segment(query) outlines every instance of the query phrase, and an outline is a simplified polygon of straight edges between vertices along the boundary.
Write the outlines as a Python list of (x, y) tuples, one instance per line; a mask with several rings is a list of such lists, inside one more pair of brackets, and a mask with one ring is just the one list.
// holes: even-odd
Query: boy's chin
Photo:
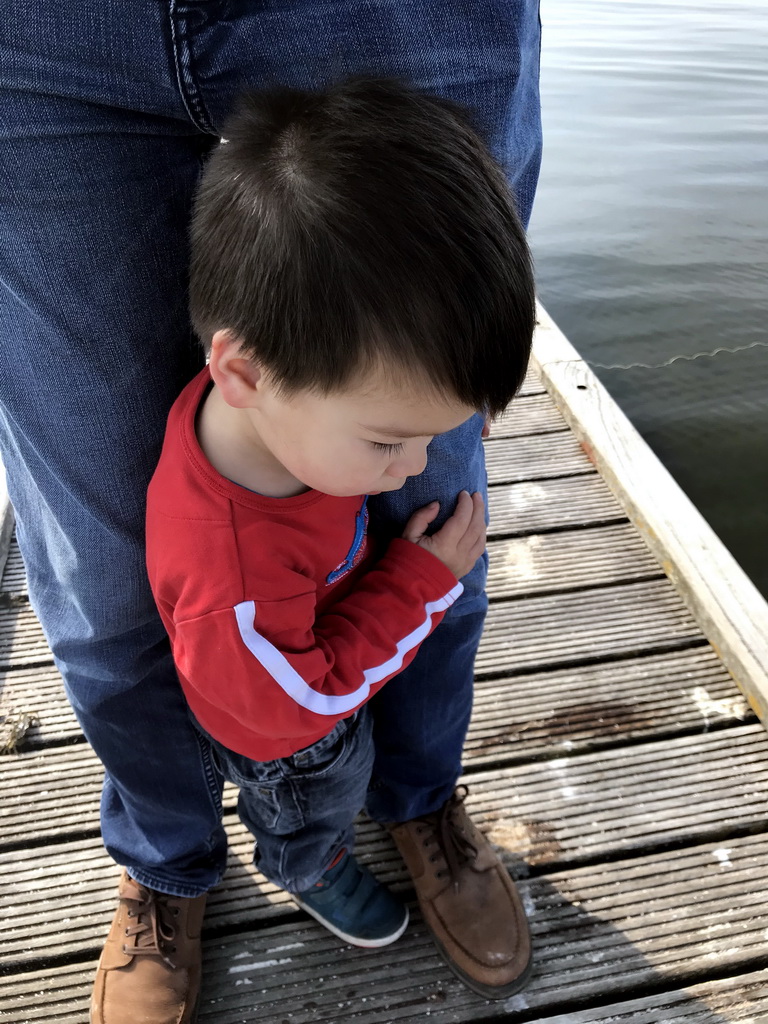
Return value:
[(353, 497), (365, 494), (369, 496), (374, 496), (400, 489), (404, 484), (397, 485), (399, 486), (382, 489), (365, 490), (355, 489), (346, 490), (341, 491), (336, 489), (328, 490), (318, 489), (330, 496), (343, 498), (348, 497)]
[(371, 490), (367, 492), (369, 496), (372, 495), (378, 495), (384, 493), (391, 493), (400, 490), (404, 485), (405, 481), (397, 486), (376, 490)]

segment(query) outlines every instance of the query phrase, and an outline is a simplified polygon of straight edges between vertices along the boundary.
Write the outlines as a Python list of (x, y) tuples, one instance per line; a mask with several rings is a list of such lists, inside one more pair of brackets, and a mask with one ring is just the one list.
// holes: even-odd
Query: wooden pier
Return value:
[[(345, 947), (251, 868), (251, 840), (234, 812), (234, 791), (228, 790), (225, 815), (231, 843), (228, 873), (210, 898), (205, 937), (206, 966), (200, 1024), (276, 1024), (430, 1022), (445, 1024), (536, 1021), (542, 1024), (755, 1024), (768, 1021), (768, 736), (753, 710), (765, 715), (768, 608), (554, 327), (542, 313), (534, 366), (520, 396), (486, 442), (490, 485), (491, 608), (477, 663), (476, 703), (464, 761), (469, 810), (505, 858), (523, 893), (534, 933), (535, 974), (525, 991), (503, 1002), (488, 1002), (469, 991), (446, 969), (435, 952), (416, 910), (405, 937), (381, 951)], [(0, 757), (0, 1021), (12, 1024), (87, 1024), (91, 977), (113, 913), (118, 870), (100, 845), (98, 813), (101, 772), (65, 701), (58, 674), (27, 598), (23, 566), (12, 542), (0, 592), (0, 738), (18, 742)], [(358, 852), (378, 876), (412, 899), (404, 868), (384, 831), (361, 820)]]

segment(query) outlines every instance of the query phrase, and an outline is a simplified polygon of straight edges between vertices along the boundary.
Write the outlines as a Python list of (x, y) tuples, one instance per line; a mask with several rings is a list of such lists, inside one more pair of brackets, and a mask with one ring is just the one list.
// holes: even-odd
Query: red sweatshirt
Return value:
[(149, 488), (147, 514), (147, 564), (151, 586), (169, 637), (181, 683), (194, 716), (213, 737), (232, 749), (259, 762), (287, 756), (327, 735), (339, 719), (351, 714), (412, 660), (419, 646), (462, 592), (462, 585), (440, 560), (416, 544), (395, 538), (378, 558), (367, 535), (366, 496), (336, 497), (312, 490), (290, 498), (265, 497), (226, 480), (212, 467), (201, 450), (195, 434), (195, 415), (211, 384), (207, 367), (184, 389), (170, 412), (162, 455)]

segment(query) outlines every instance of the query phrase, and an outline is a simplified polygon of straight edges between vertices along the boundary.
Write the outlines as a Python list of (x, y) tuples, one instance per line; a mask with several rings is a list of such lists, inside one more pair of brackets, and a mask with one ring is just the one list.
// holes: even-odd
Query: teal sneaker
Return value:
[(376, 948), (392, 943), (402, 935), (407, 926), (409, 917), (407, 908), (364, 867), (359, 864), (354, 856), (345, 851), (312, 888), (292, 896), (298, 905), (341, 939), (353, 945), (366, 948)]

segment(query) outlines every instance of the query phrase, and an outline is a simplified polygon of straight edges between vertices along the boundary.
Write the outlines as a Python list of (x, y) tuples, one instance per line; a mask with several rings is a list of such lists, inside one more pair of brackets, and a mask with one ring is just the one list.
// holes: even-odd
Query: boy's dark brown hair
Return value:
[(307, 388), (326, 395), (342, 389), (378, 365), (494, 415), (510, 402), (525, 374), (535, 320), (534, 287), (529, 249), (505, 178), (460, 107), (392, 80), (356, 79), (316, 93), (285, 89), (246, 94), (223, 129), (225, 139), (210, 158), (196, 197), (192, 224), (191, 311), (194, 327), (207, 349), (216, 330), (228, 328), (241, 340), (243, 351), (262, 362), (285, 395)]

